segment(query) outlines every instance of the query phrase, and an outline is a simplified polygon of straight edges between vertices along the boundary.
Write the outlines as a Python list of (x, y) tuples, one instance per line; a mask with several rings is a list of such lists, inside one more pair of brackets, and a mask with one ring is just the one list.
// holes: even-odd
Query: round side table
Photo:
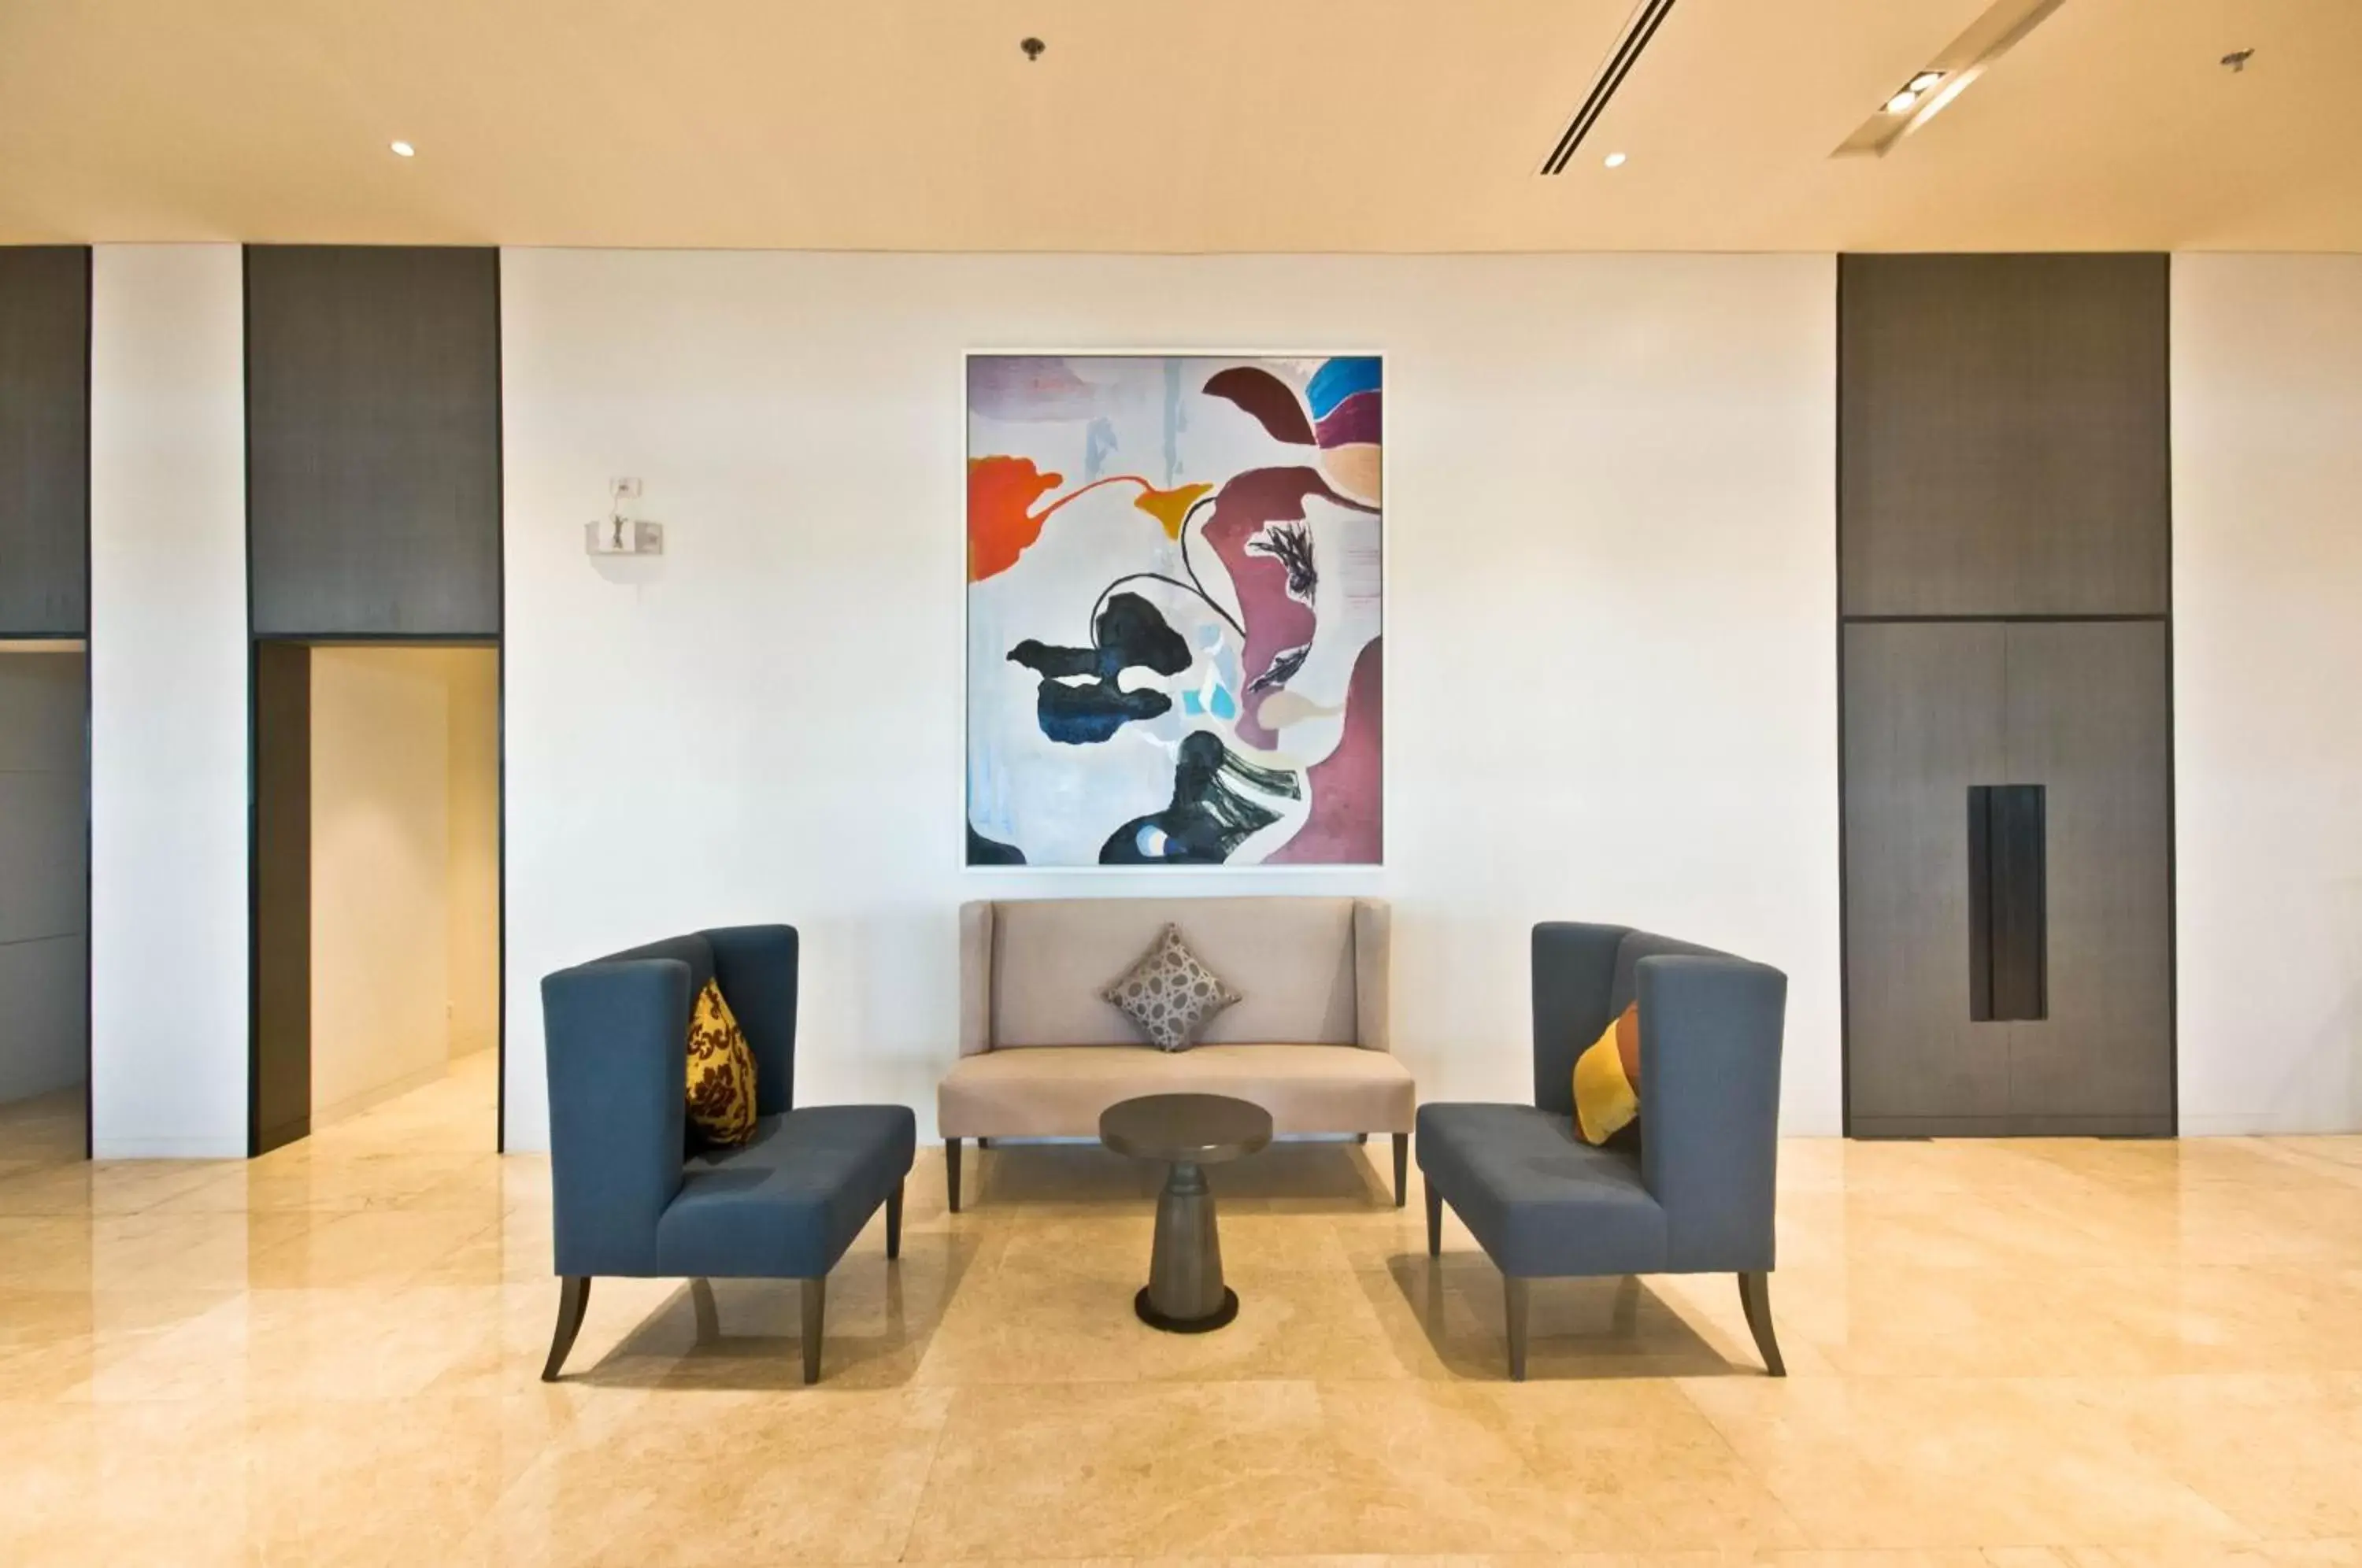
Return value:
[(1170, 1332), (1204, 1332), (1221, 1328), (1236, 1318), (1239, 1297), (1223, 1282), (1214, 1198), (1205, 1180), (1203, 1166), (1245, 1157), (1266, 1147), (1274, 1133), (1272, 1117), (1259, 1105), (1228, 1097), (1204, 1094), (1161, 1094), (1125, 1099), (1105, 1110), (1099, 1121), (1103, 1144), (1119, 1154), (1167, 1163), (1168, 1172), (1157, 1205), (1149, 1282), (1135, 1297), (1135, 1311), (1145, 1323)]

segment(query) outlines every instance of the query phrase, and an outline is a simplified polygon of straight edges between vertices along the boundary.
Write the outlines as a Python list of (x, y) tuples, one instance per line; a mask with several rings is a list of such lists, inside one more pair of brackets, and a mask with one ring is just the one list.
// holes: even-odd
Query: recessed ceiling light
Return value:
[(404, 140), (394, 140), (390, 144), (391, 149), (396, 156), (407, 159), (415, 157), (415, 149), (412, 144)]
[(1611, 169), (1619, 168), (1627, 162), (1627, 154), (1621, 151), (1608, 153), (1604, 160), (1605, 167)]
[(1833, 156), (1864, 155), (1885, 156), (1906, 137), (1927, 125), (2044, 20), (2059, 9), (2067, 0), (1987, 0), (1983, 10), (1959, 36), (1878, 104), (1876, 111), (1839, 145)]

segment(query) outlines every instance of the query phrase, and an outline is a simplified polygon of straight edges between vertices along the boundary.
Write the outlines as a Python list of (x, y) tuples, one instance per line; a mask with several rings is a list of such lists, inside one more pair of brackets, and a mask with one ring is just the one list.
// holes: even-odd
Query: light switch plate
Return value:
[(662, 524), (653, 521), (615, 518), (585, 524), (586, 553), (599, 556), (656, 556), (663, 554), (664, 532)]

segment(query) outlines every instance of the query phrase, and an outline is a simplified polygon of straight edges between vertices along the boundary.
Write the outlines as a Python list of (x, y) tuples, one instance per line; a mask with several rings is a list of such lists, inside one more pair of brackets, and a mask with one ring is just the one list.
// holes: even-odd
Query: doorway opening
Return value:
[(419, 1130), (447, 1147), (500, 1145), (502, 890), (499, 648), (490, 644), (272, 641), (254, 645), (254, 944), (250, 1149), (258, 1154), (410, 1096), (437, 1125)]
[(80, 640), (0, 641), (0, 1177), (31, 1167), (83, 1160), (88, 1156), (89, 967), (88, 661)]

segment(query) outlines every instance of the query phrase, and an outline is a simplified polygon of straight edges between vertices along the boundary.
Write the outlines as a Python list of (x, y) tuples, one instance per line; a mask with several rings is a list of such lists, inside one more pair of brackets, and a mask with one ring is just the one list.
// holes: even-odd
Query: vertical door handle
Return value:
[(1968, 840), (1970, 898), (1970, 992), (1971, 1019), (1978, 1021), (2036, 1021), (2047, 1017), (2047, 788), (2039, 784), (1973, 785), (1968, 793)]

